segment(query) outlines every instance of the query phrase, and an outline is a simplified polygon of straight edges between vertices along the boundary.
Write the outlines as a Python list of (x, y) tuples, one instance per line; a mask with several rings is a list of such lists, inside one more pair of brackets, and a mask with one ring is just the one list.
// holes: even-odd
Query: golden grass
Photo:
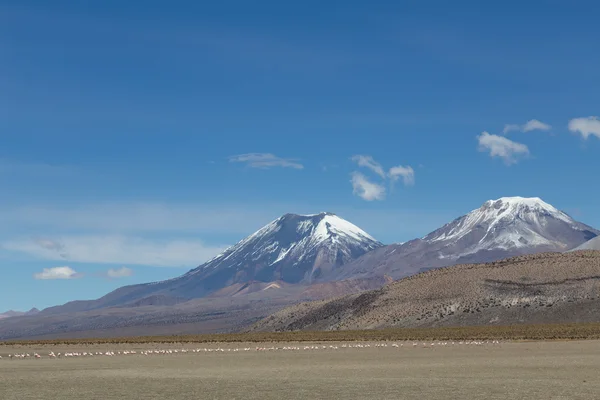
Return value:
[(283, 332), (262, 332), (223, 334), (121, 337), (117, 338), (58, 339), (54, 340), (12, 340), (0, 342), (0, 345), (67, 345), (90, 344), (170, 343), (208, 343), (257, 342), (304, 342), (327, 341), (392, 341), (415, 340), (561, 340), (588, 339), (600, 339), (600, 323), (581, 323), (579, 324), (550, 324), (495, 326), (449, 327), (429, 328), (396, 328), (376, 330), (311, 331)]

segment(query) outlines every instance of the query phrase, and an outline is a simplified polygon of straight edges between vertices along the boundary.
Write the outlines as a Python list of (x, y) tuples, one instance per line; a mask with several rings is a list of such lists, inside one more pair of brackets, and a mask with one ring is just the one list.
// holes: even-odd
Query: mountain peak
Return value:
[(320, 242), (338, 236), (342, 236), (351, 237), (356, 240), (365, 240), (377, 242), (373, 237), (355, 225), (331, 212), (321, 212), (317, 214), (302, 215), (288, 213), (262, 228), (254, 234), (245, 239), (268, 234), (275, 231), (285, 231), (289, 234), (295, 231), (295, 235), (312, 235), (314, 239)]
[(588, 242), (579, 249), (600, 249), (600, 231), (575, 220), (538, 197), (503, 197), (498, 199), (486, 201), (482, 206), (452, 221), (423, 237), (400, 244), (391, 245), (374, 251), (347, 265), (328, 278), (334, 280), (374, 276), (386, 273), (396, 279), (425, 270), (447, 266), (458, 263), (476, 263), (493, 261), (515, 256), (544, 252), (563, 252)]
[(480, 218), (483, 214), (485, 219), (490, 219), (501, 220), (505, 222), (509, 219), (537, 218), (540, 216), (550, 216), (556, 219), (572, 225), (577, 223), (571, 217), (538, 197), (524, 198), (526, 197), (503, 197), (496, 200), (488, 200), (478, 209), (477, 209), (466, 215)]
[[(431, 243), (437, 242), (445, 243), (446, 249), (453, 249), (454, 257), (458, 254), (463, 256), (483, 251), (512, 251), (519, 255), (521, 251), (536, 249), (550, 251), (563, 251), (578, 245), (587, 240), (597, 235), (598, 231), (574, 220), (568, 215), (537, 197), (504, 197), (494, 200), (488, 200), (480, 207), (461, 217), (428, 235), (423, 239)], [(450, 254), (445, 254), (440, 256), (449, 258)]]
[(273, 221), (239, 242), (211, 260), (183, 276), (211, 283), (203, 288), (208, 292), (233, 284), (254, 281), (268, 282), (281, 281), (288, 283), (311, 282), (326, 272), (337, 268), (382, 245), (382, 244), (357, 226), (331, 212), (321, 212), (317, 214), (303, 215), (288, 213)]
[(336, 215), (335, 213), (324, 211), (314, 214), (309, 214), (304, 216), (309, 217), (314, 217), (316, 216), (321, 217), (328, 216), (332, 216)]
[(559, 212), (555, 207), (547, 203), (538, 197), (529, 197), (529, 198), (517, 196), (511, 197), (502, 197), (498, 199), (494, 200), (489, 200), (484, 203), (481, 208), (484, 209), (494, 208), (497, 209), (504, 207), (521, 208), (528, 208), (532, 210), (536, 210), (543, 209), (553, 212)]
[(25, 312), (24, 312), (12, 310), (7, 311), (3, 313), (0, 313), (0, 319), (3, 319), (11, 317), (24, 316), (34, 315), (40, 312), (37, 308), (34, 308), (29, 311)]
[(325, 211), (314, 214), (303, 214), (287, 213), (280, 217), (278, 220), (294, 218), (322, 218), (326, 216), (334, 216), (335, 214), (330, 212), (326, 212)]
[(268, 288), (270, 293), (283, 288), (288, 284), (313, 283), (331, 271), (343, 269), (346, 264), (383, 245), (357, 226), (330, 212), (322, 212), (318, 214), (306, 215), (286, 214), (272, 221), (210, 260), (180, 276), (166, 280), (122, 287), (95, 301), (67, 305), (50, 310), (46, 309), (43, 313), (51, 313), (107, 307), (124, 306), (135, 304), (157, 304), (154, 302), (177, 302), (213, 295), (247, 293)]

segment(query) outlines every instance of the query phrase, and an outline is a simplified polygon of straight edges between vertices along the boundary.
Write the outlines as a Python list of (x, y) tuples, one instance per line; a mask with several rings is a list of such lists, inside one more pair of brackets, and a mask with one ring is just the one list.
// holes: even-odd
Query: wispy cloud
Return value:
[(355, 155), (350, 158), (360, 167), (369, 169), (381, 178), (382, 183), (377, 183), (370, 180), (364, 175), (358, 172), (353, 172), (351, 181), (353, 188), (353, 193), (367, 201), (382, 200), (385, 198), (386, 190), (384, 183), (389, 177), (392, 185), (401, 177), (405, 186), (414, 185), (415, 181), (415, 174), (414, 169), (410, 166), (403, 166), (401, 165), (390, 168), (387, 173), (382, 165), (371, 156), (367, 155)]
[[(405, 240), (424, 235), (437, 226), (458, 215), (452, 209), (445, 212), (415, 209), (409, 210), (387, 209), (374, 209), (367, 204), (365, 209), (340, 202), (318, 199), (310, 203), (271, 203), (258, 205), (233, 203), (216, 205), (212, 204), (115, 203), (106, 204), (98, 203), (73, 205), (69, 207), (54, 205), (45, 205), (13, 207), (6, 205), (0, 208), (0, 258), (8, 260), (20, 259), (24, 256), (31, 257), (31, 253), (9, 251), (1, 246), (8, 242), (37, 243), (37, 247), (54, 249), (53, 260), (60, 260), (59, 264), (68, 264), (68, 242), (65, 237), (93, 235), (99, 237), (111, 237), (116, 236), (153, 239), (149, 242), (188, 242), (190, 238), (216, 238), (226, 244), (233, 243), (251, 234), (269, 222), (286, 213), (312, 214), (325, 210), (335, 212), (379, 238), (388, 242)], [(136, 264), (121, 262), (106, 266), (105, 272), (108, 267), (118, 267), (125, 265), (137, 271)], [(205, 241), (205, 247), (214, 247), (217, 251), (225, 246), (213, 245)], [(203, 259), (194, 259), (191, 266), (201, 263)], [(392, 221), (403, 220), (402, 227)], [(106, 277), (105, 273), (99, 277)]]
[[(154, 240), (114, 235), (80, 235), (45, 239), (43, 243), (38, 239), (19, 239), (6, 241), (0, 245), (4, 250), (26, 254), (33, 257), (46, 260), (67, 260), (73, 262), (104, 264), (120, 264), (171, 267), (194, 267), (225, 250), (229, 246), (213, 246), (207, 245), (197, 240)], [(55, 244), (49, 246), (50, 242)]]
[(524, 125), (512, 124), (506, 124), (502, 133), (506, 134), (513, 131), (528, 132), (536, 130), (547, 131), (551, 129), (551, 125), (540, 121), (536, 119), (528, 120)]
[(506, 124), (503, 130), (503, 132), (505, 135), (510, 132), (515, 131), (521, 131), (521, 126), (517, 124)]
[(48, 268), (44, 268), (42, 272), (36, 273), (33, 275), (35, 279), (40, 280), (56, 280), (75, 279), (83, 276), (75, 271), (75, 270), (67, 266), (62, 266), (60, 267)]
[(355, 155), (351, 157), (351, 160), (355, 162), (358, 166), (367, 168), (369, 169), (381, 177), (385, 179), (386, 175), (383, 168), (379, 163), (374, 160), (372, 156), (364, 155)]
[(56, 241), (46, 238), (34, 238), (33, 241), (41, 247), (50, 251), (54, 251), (61, 256), (61, 258), (67, 259), (67, 255), (65, 251), (64, 245)]
[(119, 278), (129, 277), (133, 275), (133, 270), (129, 268), (125, 267), (121, 267), (121, 268), (116, 269), (110, 268), (106, 273), (107, 277), (110, 278), (114, 279)]
[(575, 118), (569, 121), (568, 127), (571, 132), (578, 133), (586, 140), (591, 136), (595, 136), (600, 138), (600, 118), (596, 116), (591, 116), (587, 117)]
[(388, 174), (393, 183), (402, 177), (403, 181), (406, 186), (414, 185), (415, 181), (415, 174), (414, 169), (410, 166), (400, 166), (391, 167)]
[(487, 132), (482, 132), (477, 138), (479, 145), (479, 151), (489, 153), (491, 157), (497, 157), (502, 158), (507, 165), (514, 164), (518, 162), (519, 157), (529, 155), (529, 148), (524, 144), (510, 140), (505, 137), (491, 134)]
[(535, 130), (538, 130), (547, 131), (551, 129), (551, 125), (547, 124), (535, 119), (532, 119), (522, 126), (522, 128), (523, 132), (527, 132)]
[(237, 155), (229, 157), (230, 162), (246, 163), (249, 167), (256, 168), (266, 169), (274, 167), (280, 167), (298, 169), (302, 169), (305, 167), (295, 159), (282, 158), (270, 153), (249, 153), (245, 154)]
[(353, 172), (351, 181), (353, 188), (353, 193), (358, 196), (367, 201), (382, 200), (385, 198), (385, 194), (386, 190), (384, 186), (368, 180), (369, 179), (359, 172)]

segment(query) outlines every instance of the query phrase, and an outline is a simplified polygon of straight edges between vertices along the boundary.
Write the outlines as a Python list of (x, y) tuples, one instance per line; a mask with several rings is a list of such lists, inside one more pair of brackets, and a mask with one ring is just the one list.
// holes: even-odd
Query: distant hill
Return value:
[(600, 250), (600, 236), (598, 236), (586, 242), (571, 251), (588, 250)]
[(600, 251), (579, 251), (567, 253), (547, 253), (517, 257), (491, 263), (458, 265), (429, 271), (399, 280), (380, 289), (330, 300), (307, 303), (288, 307), (257, 323), (251, 330), (268, 331), (366, 329), (393, 327), (420, 327), (530, 323), (595, 322), (600, 321)]
[(23, 312), (10, 310), (4, 313), (0, 313), (0, 320), (12, 317), (23, 316), (30, 316), (38, 314), (40, 312), (37, 308), (33, 308), (27, 312)]

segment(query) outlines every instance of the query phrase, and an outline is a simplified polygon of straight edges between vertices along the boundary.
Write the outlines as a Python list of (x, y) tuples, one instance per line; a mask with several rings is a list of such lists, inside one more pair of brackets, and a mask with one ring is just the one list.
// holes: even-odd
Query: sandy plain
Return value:
[[(395, 342), (400, 347), (393, 347), (390, 341), (386, 347), (376, 347), (382, 342), (370, 343), (370, 347), (344, 347), (344, 343), (252, 343), (161, 345), (157, 344), (87, 345), (0, 346), (0, 399), (5, 400), (48, 399), (72, 400), (157, 399), (479, 399), (597, 399), (600, 395), (600, 340), (583, 341), (504, 342), (497, 344), (429, 345), (432, 343)], [(135, 349), (139, 354), (49, 359), (48, 352), (116, 352)], [(221, 349), (225, 351), (207, 351), (143, 356), (138, 352), (151, 349)], [(7, 359), (8, 354), (39, 352), (41, 359)], [(301, 349), (257, 351), (256, 347), (292, 347)], [(319, 349), (301, 350), (316, 345)], [(359, 343), (346, 343), (355, 346)]]

